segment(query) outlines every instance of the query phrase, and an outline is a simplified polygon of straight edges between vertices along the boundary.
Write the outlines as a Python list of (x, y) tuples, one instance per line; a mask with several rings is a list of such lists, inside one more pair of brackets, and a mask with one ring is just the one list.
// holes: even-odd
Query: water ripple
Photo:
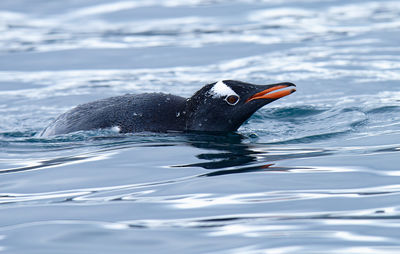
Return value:
[[(157, 1), (136, 2), (120, 1), (115, 3), (98, 5), (80, 8), (68, 13), (59, 13), (43, 18), (20, 13), (2, 11), (4, 19), (2, 27), (3, 35), (0, 41), (2, 49), (10, 52), (21, 51), (47, 51), (64, 50), (78, 48), (117, 48), (179, 45), (193, 47), (199, 47), (205, 44), (227, 42), (236, 42), (263, 44), (270, 44), (296, 42), (307, 40), (333, 40), (345, 37), (355, 37), (361, 34), (366, 34), (384, 29), (397, 29), (400, 23), (394, 20), (400, 11), (400, 5), (394, 1), (369, 2), (330, 7), (320, 10), (297, 8), (272, 8), (264, 2), (267, 8), (255, 11), (248, 7), (247, 1), (236, 3), (245, 10), (240, 16), (241, 24), (220, 15), (216, 17), (208, 16), (188, 16), (169, 18), (114, 22), (110, 15), (151, 6), (162, 6), (167, 8), (180, 6), (186, 8), (203, 3), (200, 1), (180, 2), (164, 4)], [(80, 27), (79, 23), (85, 21), (85, 27)], [(362, 25), (368, 21), (368, 26)], [(9, 45), (10, 40), (15, 42)], [(276, 34), (276, 30), (282, 31)]]
[[(400, 185), (391, 185), (361, 188), (343, 189), (326, 189), (302, 190), (304, 189), (261, 192), (254, 193), (223, 195), (219, 195), (208, 193), (204, 193), (177, 195), (157, 196), (157, 192), (154, 188), (166, 185), (175, 185), (196, 180), (195, 176), (187, 176), (182, 178), (168, 179), (157, 182), (153, 182), (94, 188), (79, 189), (39, 193), (20, 194), (14, 193), (0, 193), (0, 204), (20, 203), (27, 203), (27, 205), (42, 203), (54, 203), (65, 202), (92, 203), (105, 204), (109, 202), (131, 202), (140, 203), (169, 204), (178, 209), (185, 209), (202, 208), (211, 206), (230, 205), (242, 205), (254, 203), (265, 203), (288, 202), (315, 199), (354, 198), (379, 196), (386, 195), (399, 195), (400, 191)], [(288, 171), (295, 173), (346, 173), (357, 172), (353, 169), (327, 168), (310, 168), (298, 169), (294, 168)], [(213, 173), (207, 174), (207, 176), (218, 176), (223, 175)], [(266, 173), (273, 173), (277, 171), (271, 170), (264, 171)], [(198, 175), (197, 177), (202, 177), (206, 175)]]

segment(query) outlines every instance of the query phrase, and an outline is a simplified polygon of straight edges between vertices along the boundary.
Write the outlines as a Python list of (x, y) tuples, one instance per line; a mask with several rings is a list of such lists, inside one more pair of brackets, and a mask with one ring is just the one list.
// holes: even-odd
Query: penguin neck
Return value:
[(217, 122), (212, 120), (214, 119), (209, 119), (210, 114), (213, 115), (211, 111), (200, 107), (205, 106), (200, 103), (198, 98), (190, 98), (186, 99), (184, 108), (183, 113), (185, 121), (184, 124), (184, 131), (219, 131), (220, 127)]

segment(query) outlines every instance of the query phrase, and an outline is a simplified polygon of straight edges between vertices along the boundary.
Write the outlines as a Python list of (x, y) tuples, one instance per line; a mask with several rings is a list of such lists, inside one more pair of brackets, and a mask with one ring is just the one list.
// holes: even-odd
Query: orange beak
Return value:
[[(245, 101), (247, 102), (245, 103), (258, 99), (278, 99), (288, 95), (296, 91), (296, 89), (295, 88), (277, 91), (276, 90), (283, 89), (294, 85), (292, 84), (289, 85), (283, 84), (279, 85), (277, 85), (269, 88), (253, 95)], [(277, 92), (274, 92), (272, 91), (276, 91)]]

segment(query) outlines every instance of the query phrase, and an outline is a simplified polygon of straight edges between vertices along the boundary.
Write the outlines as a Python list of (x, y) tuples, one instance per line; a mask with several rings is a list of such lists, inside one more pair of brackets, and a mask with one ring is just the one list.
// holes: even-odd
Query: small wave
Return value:
[(268, 109), (263, 109), (256, 113), (242, 128), (245, 134), (256, 133), (259, 137), (258, 142), (262, 142), (270, 144), (280, 144), (313, 143), (324, 141), (357, 132), (361, 128), (369, 123), (367, 115), (362, 108), (355, 107), (348, 105), (337, 107), (300, 106), (283, 107)]
[(313, 135), (296, 138), (279, 141), (275, 141), (267, 143), (268, 144), (292, 144), (311, 143), (318, 142), (338, 137), (350, 133), (350, 130), (347, 131), (335, 132), (317, 134)]
[(370, 110), (365, 113), (369, 114), (381, 114), (392, 113), (396, 113), (400, 112), (400, 106), (385, 106), (381, 107), (377, 107)]
[(328, 110), (327, 108), (319, 108), (311, 106), (299, 106), (295, 107), (285, 107), (275, 108), (268, 110), (264, 110), (262, 115), (260, 114), (256, 114), (255, 116), (257, 120), (257, 118), (266, 119), (282, 119), (284, 120), (296, 118), (304, 118), (317, 115), (322, 113)]
[(36, 133), (37, 132), (31, 131), (26, 131), (24, 132), (19, 131), (15, 132), (4, 132), (0, 133), (0, 137), (4, 139), (8, 139), (23, 138), (27, 138), (34, 137)]

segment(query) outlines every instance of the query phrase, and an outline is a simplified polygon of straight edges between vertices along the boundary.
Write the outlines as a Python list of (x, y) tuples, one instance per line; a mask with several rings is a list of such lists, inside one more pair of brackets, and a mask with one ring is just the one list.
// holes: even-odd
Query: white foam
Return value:
[(118, 126), (114, 126), (110, 129), (114, 132), (115, 132), (119, 133), (121, 130), (122, 129)]
[(214, 97), (222, 97), (232, 95), (237, 95), (233, 90), (222, 81), (218, 81), (210, 90), (210, 94)]

